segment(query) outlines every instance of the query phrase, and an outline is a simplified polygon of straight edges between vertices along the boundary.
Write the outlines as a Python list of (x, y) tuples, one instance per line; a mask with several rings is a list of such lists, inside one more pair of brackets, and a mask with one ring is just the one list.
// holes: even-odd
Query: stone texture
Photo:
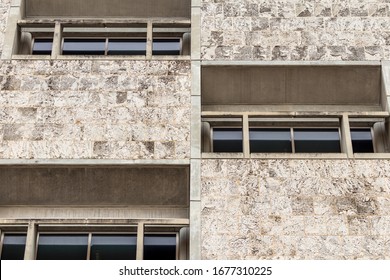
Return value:
[(297, 61), (308, 60), (377, 60), (390, 58), (388, 50), (389, 42), (390, 22), (389, 11), (390, 3), (382, 0), (359, 1), (355, 0), (328, 0), (324, 1), (310, 0), (261, 0), (222, 1), (210, 0), (202, 0), (201, 26), (202, 36), (202, 58), (206, 60), (293, 60)]
[(190, 124), (190, 63), (175, 61), (113, 61), (69, 60), (63, 61), (16, 60), (2, 62), (0, 70), (1, 95), (0, 100), (0, 123), (1, 127), (0, 150), (0, 157), (5, 159), (22, 158), (28, 159), (35, 158), (96, 158), (119, 159), (178, 159), (189, 158)]
[(381, 259), (390, 257), (388, 247), (390, 224), (389, 211), (390, 203), (389, 174), (388, 170), (390, 162), (386, 160), (281, 160), (270, 160), (204, 159), (201, 166), (202, 176), (202, 212), (201, 216), (202, 226), (202, 258), (207, 259)]

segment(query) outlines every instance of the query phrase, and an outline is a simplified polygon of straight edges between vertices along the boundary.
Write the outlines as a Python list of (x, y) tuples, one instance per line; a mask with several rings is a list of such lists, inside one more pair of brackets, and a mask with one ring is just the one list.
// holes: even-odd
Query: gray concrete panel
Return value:
[(130, 1), (116, 0), (39, 0), (28, 0), (26, 3), (26, 17), (33, 17), (112, 17), (171, 17), (190, 18), (191, 0), (161, 0), (157, 1), (153, 0), (134, 0)]
[(371, 106), (380, 104), (381, 88), (381, 71), (379, 66), (292, 66), (288, 67), (276, 66), (248, 66), (244, 67), (234, 66), (202, 66), (202, 105), (259, 105), (276, 104), (283, 105), (287, 104), (306, 105), (360, 105)]
[(50, 206), (81, 205), (118, 206), (157, 206), (188, 207), (189, 201), (189, 171), (188, 167), (142, 168), (74, 168), (60, 167), (45, 168), (5, 167), (0, 169), (0, 205), (5, 206), (29, 205)]

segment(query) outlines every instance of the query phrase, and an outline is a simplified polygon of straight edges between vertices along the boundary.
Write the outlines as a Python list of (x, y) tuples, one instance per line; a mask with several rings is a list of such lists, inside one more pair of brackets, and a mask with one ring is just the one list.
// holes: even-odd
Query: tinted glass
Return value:
[(108, 55), (146, 55), (146, 39), (109, 39), (108, 50)]
[(144, 238), (144, 260), (176, 260), (176, 234), (171, 234), (169, 235), (146, 235)]
[(290, 129), (263, 129), (251, 128), (249, 134), (250, 132), (250, 149), (251, 153), (291, 153), (292, 151), (291, 138), (291, 134)]
[(373, 141), (370, 127), (365, 129), (364, 128), (362, 129), (351, 129), (351, 135), (353, 150), (354, 153), (372, 153), (374, 152), (373, 145)]
[(51, 54), (53, 41), (52, 39), (45, 39), (35, 38), (34, 41), (32, 52), (33, 55), (49, 55)]
[(93, 235), (91, 242), (91, 254), (90, 259), (95, 260), (136, 260), (136, 245), (137, 241), (136, 239), (136, 235)]
[(295, 153), (341, 153), (340, 144), (340, 139), (338, 129), (294, 129), (294, 133)]
[(88, 239), (88, 235), (40, 235), (39, 237), (37, 257), (38, 260), (86, 260), (87, 256)]
[(66, 55), (104, 55), (105, 53), (105, 39), (64, 39), (63, 50), (63, 54)]
[(216, 152), (242, 152), (242, 129), (240, 128), (214, 128), (213, 131), (213, 151)]
[(3, 245), (2, 249), (1, 258), (3, 260), (23, 260), (24, 258), (25, 247), (26, 241), (26, 235), (9, 234), (5, 234), (4, 237)]
[(180, 47), (181, 49), (180, 43), (180, 39), (154, 39), (153, 42), (153, 50), (152, 54), (155, 55), (180, 55)]

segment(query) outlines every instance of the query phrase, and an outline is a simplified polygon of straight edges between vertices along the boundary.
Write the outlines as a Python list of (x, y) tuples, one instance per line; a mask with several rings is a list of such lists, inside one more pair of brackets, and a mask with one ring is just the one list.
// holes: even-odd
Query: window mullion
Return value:
[(60, 54), (61, 56), (62, 42), (62, 35), (63, 27), (61, 23), (57, 21), (56, 20), (54, 31), (53, 40), (51, 57), (52, 59), (56, 59)]
[(136, 256), (136, 260), (143, 260), (144, 252), (144, 223), (140, 222), (137, 227), (137, 239)]
[(34, 260), (36, 256), (37, 240), (37, 226), (35, 222), (30, 222), (28, 226), (27, 231), (26, 241), (24, 259), (27, 260)]
[(87, 260), (90, 260), (91, 252), (91, 245), (92, 237), (92, 233), (89, 233), (88, 237), (88, 241), (87, 254)]
[(4, 238), (4, 233), (0, 228), (0, 260), (1, 258), (2, 253)]
[(242, 123), (243, 131), (243, 150), (244, 158), (250, 158), (250, 148), (249, 129), (249, 118), (248, 114), (244, 114), (242, 117), (242, 119), (243, 125)]
[(341, 150), (342, 152), (347, 154), (348, 157), (353, 157), (353, 153), (351, 136), (349, 120), (348, 114), (344, 113), (341, 117)]
[(147, 35), (146, 52), (146, 59), (152, 59), (153, 45), (153, 23), (152, 21), (148, 21), (147, 24)]
[(295, 153), (295, 146), (294, 133), (294, 129), (292, 128), (290, 128), (291, 141), (292, 149), (292, 153)]

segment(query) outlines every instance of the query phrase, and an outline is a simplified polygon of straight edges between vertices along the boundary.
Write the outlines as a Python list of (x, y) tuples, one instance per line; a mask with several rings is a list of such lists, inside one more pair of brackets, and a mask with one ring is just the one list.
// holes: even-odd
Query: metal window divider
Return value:
[(90, 260), (91, 258), (91, 246), (92, 238), (92, 234), (90, 231), (88, 234), (88, 240), (87, 255), (87, 260)]
[(4, 240), (4, 233), (0, 228), (0, 258), (1, 260), (3, 246)]

